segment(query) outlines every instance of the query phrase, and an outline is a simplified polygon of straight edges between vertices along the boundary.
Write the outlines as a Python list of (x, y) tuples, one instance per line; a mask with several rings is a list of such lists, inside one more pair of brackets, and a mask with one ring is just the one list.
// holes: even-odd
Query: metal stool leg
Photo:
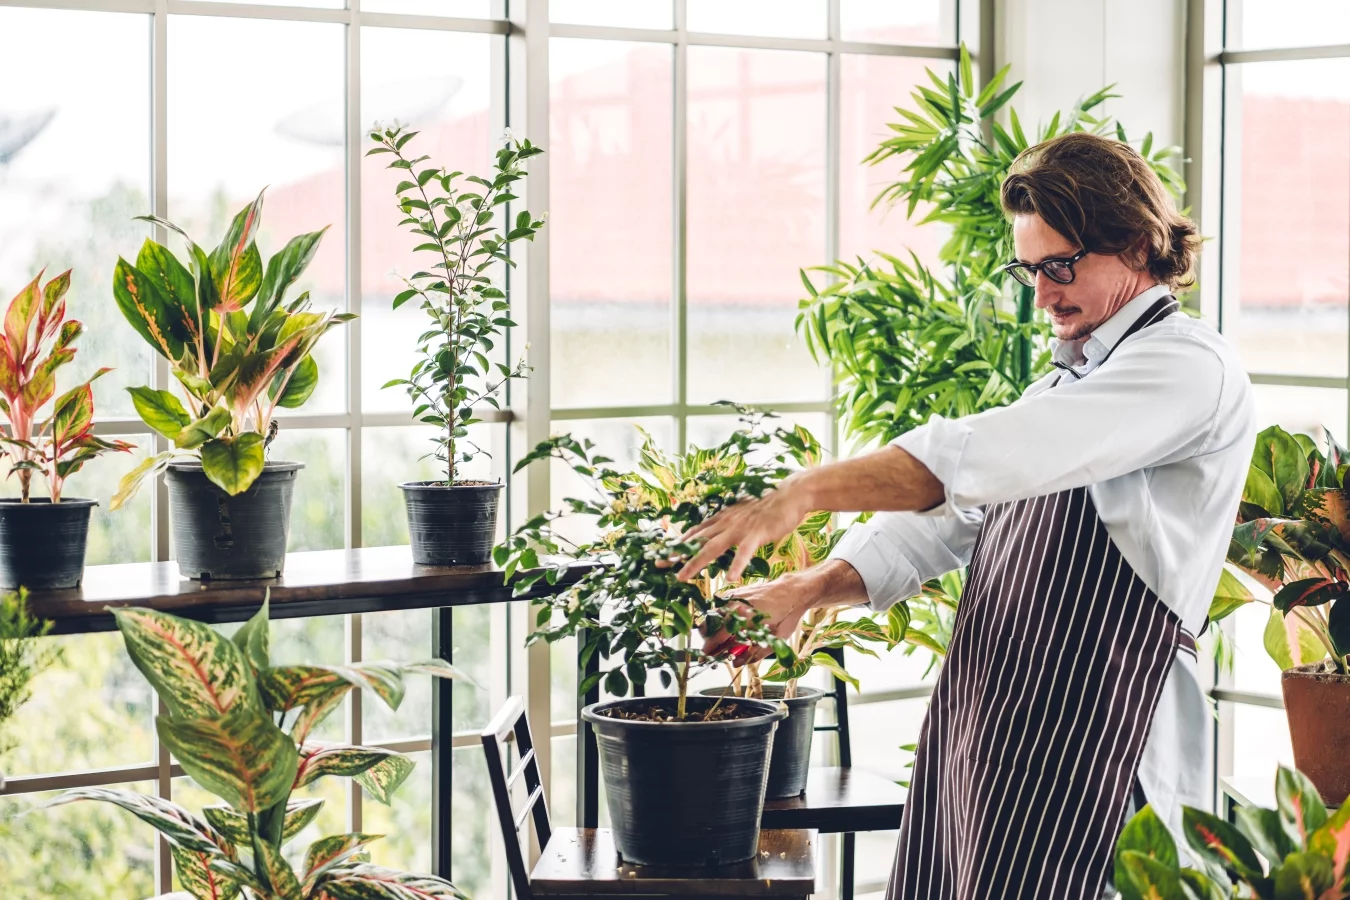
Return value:
[(856, 840), (856, 834), (851, 832), (843, 833), (840, 900), (853, 900), (854, 892), (854, 879)]

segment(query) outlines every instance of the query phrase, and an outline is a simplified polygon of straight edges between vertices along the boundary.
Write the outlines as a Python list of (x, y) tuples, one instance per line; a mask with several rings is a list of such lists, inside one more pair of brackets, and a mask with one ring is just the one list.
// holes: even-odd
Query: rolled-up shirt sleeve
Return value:
[(850, 526), (829, 557), (847, 562), (858, 572), (866, 587), (869, 607), (879, 611), (918, 594), (924, 582), (967, 564), (982, 520), (982, 510), (966, 510), (964, 515), (921, 516), (911, 513), (890, 512), (877, 514), (868, 521)]

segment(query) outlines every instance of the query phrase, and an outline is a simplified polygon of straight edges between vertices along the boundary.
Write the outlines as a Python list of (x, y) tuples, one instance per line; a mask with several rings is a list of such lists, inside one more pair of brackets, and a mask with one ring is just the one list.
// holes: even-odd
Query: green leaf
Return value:
[(240, 896), (241, 890), (238, 882), (212, 868), (211, 863), (215, 860), (221, 858), (220, 854), (192, 850), (170, 845), (170, 849), (179, 881), (191, 897), (197, 900), (231, 900)]
[(266, 840), (255, 841), (255, 865), (259, 873), (264, 876), (272, 889), (268, 896), (268, 900), (305, 900), (300, 881), (289, 864), (284, 858), (280, 850)]
[(148, 278), (158, 289), (160, 297), (176, 307), (178, 316), (184, 318), (194, 315), (196, 308), (196, 289), (192, 274), (168, 249), (148, 238), (142, 245), (136, 261), (136, 268)]
[(166, 451), (156, 455), (146, 458), (129, 472), (120, 480), (117, 492), (113, 496), (110, 503), (110, 509), (116, 511), (137, 493), (142, 482), (147, 478), (152, 478), (160, 473), (175, 456), (174, 451)]
[(452, 883), (434, 876), (408, 873), (367, 864), (337, 868), (326, 873), (318, 880), (316, 886), (328, 900), (415, 900), (469, 900)]
[(235, 215), (221, 243), (209, 254), (209, 265), (220, 300), (218, 311), (223, 313), (241, 309), (258, 292), (262, 279), (261, 259), (254, 240), (260, 223), (264, 192), (260, 192), (255, 200)]
[(1333, 865), (1331, 860), (1321, 855), (1309, 853), (1295, 853), (1285, 858), (1283, 864), (1272, 868), (1271, 877), (1274, 887), (1274, 900), (1318, 900), (1333, 884)]
[(255, 813), (274, 806), (286, 799), (294, 782), (298, 763), (296, 747), (292, 740), (274, 724), (269, 714), (257, 709), (240, 706), (226, 716), (212, 719), (180, 719), (163, 716), (156, 717), (156, 729), (161, 741), (177, 757), (185, 772), (205, 788), (239, 809)]
[[(202, 811), (208, 822), (233, 844), (246, 847), (251, 845), (251, 834), (247, 814), (229, 806), (218, 805), (204, 807)], [(283, 843), (291, 840), (316, 818), (324, 803), (320, 798), (307, 799), (293, 799), (288, 801), (283, 826), (282, 839)]]
[(1318, 829), (1308, 838), (1307, 847), (1309, 852), (1316, 853), (1333, 860), (1335, 865), (1334, 877), (1337, 883), (1343, 883), (1350, 872), (1350, 803), (1343, 803), (1322, 827)]
[(145, 387), (129, 387), (128, 390), (137, 413), (148, 426), (171, 441), (175, 440), (184, 427), (191, 423), (191, 418), (179, 400), (171, 392)]
[(259, 673), (270, 668), (270, 639), (269, 618), (270, 588), (265, 593), (264, 600), (259, 610), (233, 635), (232, 640), (242, 652), (255, 679)]
[(1143, 894), (1131, 894), (1129, 888), (1136, 885), (1125, 868), (1123, 856), (1127, 852), (1136, 852), (1156, 861), (1172, 873), (1177, 873), (1179, 866), (1177, 848), (1169, 831), (1150, 805), (1146, 805), (1127, 822), (1116, 843), (1114, 882), (1120, 889), (1125, 900), (1135, 900)]
[(129, 323), (156, 352), (172, 361), (177, 360), (182, 354), (183, 344), (180, 336), (176, 335), (174, 316), (169, 310), (168, 303), (152, 280), (120, 257), (114, 268), (113, 294), (119, 308)]
[(285, 293), (299, 277), (311, 262), (328, 227), (292, 238), (281, 251), (269, 259), (258, 296), (258, 302), (253, 311), (250, 326), (253, 330), (260, 326), (267, 314), (284, 300)]
[(1297, 440), (1277, 426), (1271, 426), (1258, 435), (1251, 466), (1267, 475), (1278, 491), (1285, 510), (1290, 509), (1307, 485), (1309, 473), (1306, 455)]
[(219, 718), (239, 709), (262, 711), (244, 655), (236, 645), (205, 624), (148, 609), (125, 607), (112, 610), (130, 657), (176, 718)]
[(323, 837), (311, 844), (306, 853), (304, 867), (304, 888), (307, 896), (311, 893), (318, 878), (349, 859), (364, 846), (384, 836), (359, 832)]
[(285, 388), (280, 397), (276, 397), (276, 391), (287, 374), (284, 370), (277, 375), (269, 389), (269, 397), (276, 401), (278, 405), (284, 408), (298, 408), (306, 402), (316, 389), (319, 378), (319, 367), (312, 355), (306, 354), (289, 374), (289, 379), (285, 381)]
[(1259, 506), (1269, 516), (1282, 516), (1286, 509), (1285, 501), (1276, 485), (1268, 473), (1253, 465), (1249, 467), (1241, 501)]
[(256, 432), (246, 432), (232, 438), (219, 438), (210, 440), (201, 446), (201, 458), (204, 471), (208, 479), (231, 495), (236, 495), (248, 489), (263, 470), (265, 459), (262, 435)]
[(1304, 847), (1311, 834), (1325, 825), (1328, 820), (1327, 810), (1316, 788), (1307, 777), (1295, 769), (1280, 765), (1277, 770), (1276, 785), (1276, 797), (1280, 820), (1288, 834), (1300, 847)]
[(1304, 664), (1318, 661), (1326, 657), (1326, 648), (1318, 638), (1315, 630), (1305, 622), (1299, 613), (1282, 614), (1279, 610), (1271, 608), (1263, 637), (1263, 645), (1271, 658), (1282, 671)]
[(175, 446), (181, 449), (195, 449), (220, 434), (231, 422), (231, 412), (224, 406), (215, 406), (205, 416), (184, 426), (174, 440)]
[(1241, 581), (1226, 566), (1221, 569), (1219, 582), (1208, 612), (1208, 618), (1213, 622), (1218, 622), (1243, 606), (1255, 600), (1254, 596)]
[(1131, 850), (1120, 853), (1117, 858), (1117, 870), (1125, 875), (1119, 884), (1130, 884), (1135, 892), (1134, 896), (1151, 900), (1188, 900), (1182, 888), (1178, 870), (1174, 867), (1169, 867), (1158, 860), (1140, 852)]
[(1274, 810), (1251, 806), (1239, 806), (1234, 812), (1235, 826), (1251, 843), (1254, 849), (1273, 865), (1284, 859), (1287, 854), (1295, 852), (1298, 848), (1285, 829), (1278, 812)]
[(388, 806), (394, 790), (404, 781), (414, 768), (414, 763), (409, 759), (393, 751), (372, 747), (309, 742), (302, 747), (300, 768), (296, 783), (298, 789), (322, 777), (331, 775), (355, 778), (376, 800)]
[(813, 654), (810, 658), (813, 664), (826, 670), (833, 676), (853, 686), (855, 691), (861, 689), (858, 680), (852, 676), (829, 654), (820, 652)]
[(58, 806), (77, 801), (92, 800), (111, 803), (131, 813), (154, 828), (173, 845), (191, 850), (212, 853), (222, 852), (224, 838), (206, 823), (186, 810), (168, 801), (152, 796), (125, 791), (100, 788), (82, 788), (64, 791), (44, 806), (45, 808)]
[(1183, 807), (1183, 830), (1188, 846), (1204, 860), (1234, 873), (1240, 878), (1251, 880), (1262, 877), (1263, 873), (1260, 862), (1247, 839), (1233, 826), (1213, 815), (1190, 807)]

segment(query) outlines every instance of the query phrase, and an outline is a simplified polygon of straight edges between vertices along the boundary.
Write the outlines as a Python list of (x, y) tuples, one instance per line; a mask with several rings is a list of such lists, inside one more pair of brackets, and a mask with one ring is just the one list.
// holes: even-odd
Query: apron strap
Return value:
[[(1156, 323), (1180, 309), (1180, 303), (1170, 294), (1160, 298), (1142, 315), (1136, 319), (1122, 336), (1108, 351), (1097, 366), (1104, 365), (1115, 351), (1129, 338), (1144, 328)], [(1052, 362), (1053, 366), (1079, 379), (1083, 377), (1070, 365), (1058, 362)]]

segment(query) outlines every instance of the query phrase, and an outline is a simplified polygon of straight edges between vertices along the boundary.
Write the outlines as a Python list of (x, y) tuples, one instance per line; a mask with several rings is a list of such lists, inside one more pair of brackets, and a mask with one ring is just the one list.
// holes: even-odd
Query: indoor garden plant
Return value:
[[(1274, 425), (1258, 435), (1228, 553), (1228, 562), (1273, 592), (1263, 645), (1283, 671), (1281, 681), (1296, 765), (1316, 784), (1326, 802), (1338, 802), (1350, 793), (1350, 698), (1350, 531), (1350, 496), (1345, 481), (1350, 455), (1327, 431), (1325, 455), (1307, 435), (1291, 434)], [(1209, 615), (1214, 621), (1257, 599), (1230, 571), (1224, 570)]]
[[(541, 578), (556, 582), (574, 559), (590, 559), (602, 564), (587, 569), (576, 583), (541, 607), (531, 642), (576, 637), (582, 668), (598, 658), (598, 670), (580, 680), (583, 695), (600, 682), (615, 697), (644, 692), (651, 672), (675, 695), (610, 700), (586, 707), (581, 714), (596, 733), (615, 842), (624, 861), (637, 864), (723, 864), (746, 860), (755, 854), (774, 730), (788, 712), (781, 704), (758, 700), (690, 694), (690, 678), (696, 671), (727, 660), (702, 653), (694, 634), (725, 629), (743, 646), (769, 649), (787, 667), (795, 662), (790, 645), (770, 632), (760, 615), (748, 620), (737, 611), (746, 608), (715, 589), (732, 558), (729, 552), (691, 583), (680, 582), (670, 560), (694, 550), (681, 540), (682, 533), (729, 503), (761, 495), (790, 473), (787, 454), (769, 445), (793, 440), (790, 431), (769, 432), (754, 426), (737, 432), (716, 447), (691, 452), (685, 477), (656, 465), (650, 474), (617, 472), (590, 444), (563, 434), (542, 443), (521, 460), (517, 470), (535, 460), (559, 459), (592, 483), (593, 497), (566, 499), (566, 513), (545, 513), (527, 522), (493, 553), (519, 594)], [(553, 523), (564, 515), (595, 517), (600, 533), (594, 541), (576, 546), (557, 533)], [(762, 557), (751, 561), (750, 574), (768, 575), (768, 562)], [(769, 458), (755, 462), (759, 450)]]
[[(91, 459), (110, 451), (131, 451), (135, 446), (124, 441), (103, 439), (93, 434), (94, 404), (91, 382), (111, 369), (101, 368), (88, 380), (56, 395), (57, 372), (76, 357), (74, 343), (84, 328), (79, 321), (66, 318), (66, 296), (72, 272), (67, 271), (42, 284), (42, 272), (12, 299), (4, 316), (4, 332), (0, 339), (0, 410), (9, 428), (0, 438), (0, 452), (9, 457), (9, 476), (18, 479), (20, 497), (0, 499), (0, 588), (73, 588), (82, 581), (90, 517), (97, 500), (62, 496), (65, 480)], [(47, 483), (49, 498), (32, 497), (33, 473), (39, 473)]]
[(334, 326), (355, 317), (351, 314), (311, 311), (308, 291), (287, 301), (287, 293), (311, 261), (327, 228), (293, 238), (265, 264), (255, 241), (263, 205), (263, 193), (234, 217), (221, 243), (209, 254), (176, 225), (153, 216), (139, 217), (177, 233), (186, 241), (186, 266), (169, 249), (147, 238), (133, 264), (120, 257), (114, 271), (114, 296), (128, 323), (167, 361), (187, 403), (170, 391), (148, 387), (129, 388), (135, 408), (145, 424), (171, 443), (172, 448), (150, 457), (124, 478), (111, 504), (114, 509), (129, 499), (144, 480), (165, 472), (168, 484), (174, 547), (180, 571), (192, 578), (236, 579), (278, 577), (284, 565), (292, 490), (302, 463), (266, 461), (266, 449), (278, 426), (277, 408), (298, 408), (311, 396), (318, 382), (319, 369), (312, 352), (319, 339)]
[(1176, 842), (1163, 822), (1148, 805), (1127, 822), (1116, 844), (1113, 882), (1123, 900), (1223, 900), (1237, 896), (1274, 900), (1341, 900), (1350, 895), (1350, 802), (1330, 815), (1313, 784), (1301, 772), (1281, 766), (1275, 778), (1277, 808), (1238, 807), (1233, 824), (1201, 810), (1183, 806), (1183, 828), (1186, 845), (1200, 868), (1180, 867)]
[[(0, 594), (0, 758), (16, 745), (6, 732), (6, 727), (18, 710), (31, 697), (31, 684), (38, 674), (56, 659), (56, 648), (42, 648), (36, 640), (50, 632), (51, 623), (42, 621), (31, 615), (28, 609), (26, 589)], [(0, 768), (0, 788), (4, 787), (4, 771)]]
[(318, 815), (321, 799), (292, 799), (293, 792), (325, 776), (353, 777), (370, 796), (384, 804), (413, 769), (412, 761), (393, 751), (372, 747), (323, 743), (309, 739), (312, 731), (355, 687), (369, 691), (395, 709), (404, 697), (403, 674), (420, 673), (449, 679), (463, 676), (439, 658), (415, 663), (363, 662), (343, 666), (273, 665), (270, 658), (267, 603), (230, 639), (205, 624), (146, 609), (113, 609), (130, 658), (154, 688), (166, 711), (156, 717), (156, 732), (189, 777), (225, 803), (204, 808), (200, 817), (166, 800), (127, 791), (99, 788), (74, 789), (59, 795), (50, 806), (90, 799), (113, 803), (155, 828), (170, 846), (179, 883), (196, 900), (332, 900), (432, 898), (464, 898), (451, 883), (429, 875), (410, 874), (370, 864), (364, 847), (381, 836), (361, 833), (326, 836), (311, 843), (296, 869), (283, 847)]
[(503, 233), (493, 222), (516, 198), (511, 186), (526, 176), (521, 164), (544, 151), (525, 140), (511, 140), (497, 152), (492, 179), (427, 166), (427, 156), (412, 157), (404, 149), (417, 134), (398, 127), (376, 127), (369, 136), (376, 144), (366, 155), (391, 154), (388, 167), (407, 173), (396, 189), (398, 207), (405, 217), (402, 222), (419, 242), (414, 250), (426, 255), (426, 268), (404, 279), (407, 288), (393, 299), (394, 309), (415, 298), (428, 319), (426, 331), (419, 335), (416, 360), (407, 379), (393, 379), (383, 387), (403, 386), (414, 404), (414, 418), (437, 428), (432, 454), (444, 468), (444, 480), (402, 483), (414, 563), (434, 565), (477, 564), (488, 562), (496, 534), (502, 483), (471, 480), (462, 476), (462, 467), (484, 451), (469, 438), (468, 428), (477, 422), (475, 406), (499, 407), (499, 392), (510, 380), (523, 377), (528, 370), (523, 357), (513, 366), (488, 358), (513, 325), (505, 292), (493, 283), (492, 272), (499, 263), (515, 267), (508, 246), (521, 239), (531, 240), (545, 222), (521, 209)]

